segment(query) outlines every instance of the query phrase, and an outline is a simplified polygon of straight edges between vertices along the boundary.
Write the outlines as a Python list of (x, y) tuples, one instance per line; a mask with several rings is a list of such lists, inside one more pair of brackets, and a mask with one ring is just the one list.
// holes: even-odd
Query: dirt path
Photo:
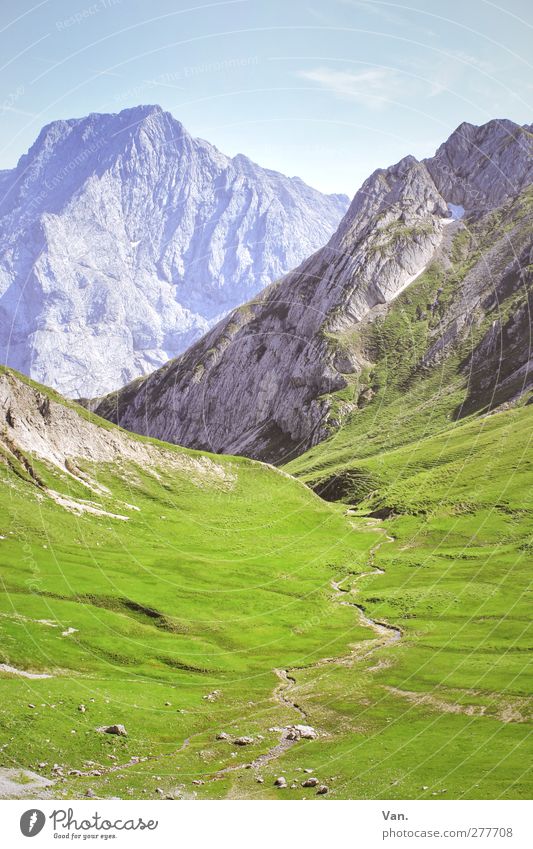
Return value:
[(266, 752), (258, 756), (250, 762), (245, 764), (238, 764), (222, 768), (208, 779), (210, 783), (221, 779), (229, 773), (247, 769), (258, 769), (270, 762), (278, 758), (299, 741), (289, 736), (289, 729), (285, 727), (282, 731), (280, 741)]
[[(341, 585), (348, 577), (358, 581), (366, 577), (384, 574), (384, 570), (374, 566), (375, 554), (383, 544), (395, 541), (383, 528), (374, 528), (385, 536), (369, 550), (369, 564), (372, 569), (355, 576), (350, 574), (338, 581), (331, 580), (331, 586), (334, 592), (333, 598), (343, 605), (353, 607), (358, 613), (360, 623), (372, 629), (377, 636), (368, 649), (364, 643), (353, 648), (347, 655), (327, 658), (323, 658), (308, 666), (273, 670), (280, 682), (273, 691), (273, 699), (281, 706), (295, 711), (301, 719), (309, 721), (308, 714), (296, 699), (298, 687), (295, 675), (300, 671), (318, 669), (328, 664), (337, 664), (348, 665), (367, 658), (377, 651), (402, 639), (402, 632), (400, 628), (368, 617), (360, 604), (346, 599), (354, 596), (358, 589), (342, 590)], [(205, 781), (211, 782), (220, 780), (229, 773), (251, 768), (257, 769), (278, 758), (300, 740), (292, 735), (290, 726), (280, 729), (281, 735), (279, 742), (249, 763), (230, 765), (217, 771)], [(188, 747), (192, 737), (186, 739), (178, 749), (168, 753), (137, 758), (133, 757), (129, 762), (99, 768), (100, 775), (104, 775), (121, 771), (148, 761), (157, 761), (174, 756)], [(95, 773), (88, 771), (79, 771), (78, 775), (88, 776)], [(367, 522), (374, 527), (373, 522)]]
[(289, 698), (291, 692), (296, 686), (296, 679), (291, 674), (291, 670), (283, 669), (275, 669), (274, 672), (282, 683), (275, 688), (273, 695), (274, 699), (280, 704), (293, 709), (298, 712), (303, 719), (307, 719), (307, 713), (294, 701)]
[[(372, 569), (354, 576), (350, 574), (339, 581), (331, 580), (331, 586), (334, 591), (333, 599), (341, 599), (340, 604), (352, 607), (357, 610), (360, 623), (376, 632), (377, 638), (367, 650), (364, 644), (353, 648), (347, 655), (321, 659), (308, 666), (273, 670), (280, 681), (273, 693), (273, 697), (282, 707), (289, 708), (297, 712), (302, 719), (309, 720), (308, 714), (295, 699), (298, 687), (295, 675), (300, 671), (318, 669), (328, 664), (347, 665), (369, 657), (377, 651), (402, 639), (402, 632), (399, 627), (373, 619), (367, 616), (362, 606), (353, 601), (345, 601), (346, 597), (353, 597), (358, 589), (342, 590), (341, 585), (346, 579), (352, 577), (357, 581), (367, 577), (385, 574), (384, 570), (374, 565), (375, 554), (383, 544), (395, 542), (394, 538), (387, 534), (383, 528), (377, 526), (375, 530), (383, 534), (384, 538), (377, 542), (369, 551), (369, 563)], [(280, 742), (249, 763), (230, 766), (217, 771), (208, 781), (219, 781), (226, 774), (247, 768), (258, 768), (279, 757), (299, 740), (289, 738), (289, 728), (282, 728)], [(373, 521), (367, 522), (374, 527)]]

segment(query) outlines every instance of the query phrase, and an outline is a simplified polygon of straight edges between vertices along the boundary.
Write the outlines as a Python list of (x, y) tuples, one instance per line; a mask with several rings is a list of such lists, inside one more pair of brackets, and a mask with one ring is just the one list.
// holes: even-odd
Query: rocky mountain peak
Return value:
[[(182, 356), (139, 383), (128, 386), (115, 395), (92, 403), (98, 413), (132, 430), (191, 447), (238, 454), (279, 462), (308, 448), (328, 435), (329, 394), (347, 387), (347, 375), (362, 372), (369, 364), (357, 345), (339, 350), (330, 338), (339, 334), (356, 332), (359, 325), (385, 313), (394, 299), (421, 275), (440, 252), (447, 256), (453, 235), (464, 227), (461, 215), (481, 216), (532, 179), (526, 158), (530, 131), (507, 122), (495, 122), (480, 128), (469, 125), (459, 128), (431, 159), (420, 162), (410, 155), (387, 169), (377, 169), (361, 186), (331, 241), (254, 300), (236, 310)], [(457, 293), (456, 313), (448, 327), (444, 317), (441, 331), (448, 347), (467, 325), (468, 310), (495, 302), (486, 292), (487, 276), (479, 270), (476, 266), (465, 292)], [(488, 286), (505, 288), (496, 271), (512, 262), (513, 250), (506, 235), (495, 247), (495, 277)], [(512, 281), (521, 280), (521, 268), (512, 270)], [(523, 224), (516, 231), (524, 242)]]
[(347, 213), (331, 241), (332, 245), (339, 246), (346, 237), (352, 241), (370, 227), (384, 227), (389, 222), (400, 215), (404, 223), (414, 216), (426, 213), (447, 217), (449, 213), (446, 204), (438, 191), (424, 163), (419, 162), (414, 156), (408, 156), (386, 169), (377, 169), (363, 184), (354, 197)]
[(241, 155), (232, 160), (208, 142), (192, 137), (178, 120), (158, 106), (139, 106), (114, 114), (94, 114), (47, 125), (15, 169), (0, 174), (0, 360), (70, 396), (90, 395), (111, 390), (175, 357), (231, 309), (251, 297), (325, 243), (336, 228), (348, 205), (348, 197), (323, 195), (306, 184), (262, 168)]
[(520, 126), (509, 120), (495, 119), (481, 126), (463, 122), (439, 148), (434, 157), (424, 161), (438, 190), (448, 202), (464, 206), (468, 210), (483, 210), (499, 204), (507, 198), (515, 195), (533, 180), (533, 125)]

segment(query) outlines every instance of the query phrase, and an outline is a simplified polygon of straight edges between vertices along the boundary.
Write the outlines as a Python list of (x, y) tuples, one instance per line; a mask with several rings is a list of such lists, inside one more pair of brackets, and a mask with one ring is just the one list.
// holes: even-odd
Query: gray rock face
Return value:
[[(424, 165), (409, 157), (389, 170), (375, 172), (357, 194), (343, 223), (330, 243), (257, 299), (234, 312), (180, 358), (146, 380), (124, 389), (98, 406), (97, 413), (119, 420), (124, 427), (181, 444), (206, 447), (216, 452), (247, 454), (272, 459), (285, 454), (289, 442), (295, 450), (306, 445), (310, 437), (320, 439), (323, 411), (317, 396), (345, 385), (334, 365), (325, 334), (362, 319), (374, 305), (388, 302), (424, 268), (442, 237), (448, 214), (446, 205), (435, 189)], [(115, 416), (114, 403), (118, 398), (119, 414)]]
[(426, 160), (426, 165), (440, 193), (451, 203), (460, 205), (470, 211), (497, 207), (508, 198), (515, 196), (533, 181), (533, 158), (532, 153), (533, 125), (521, 127), (508, 120), (493, 120), (480, 127), (464, 122), (438, 150), (433, 158)]
[[(145, 469), (163, 467), (186, 475), (191, 482), (199, 487), (212, 486), (232, 488), (235, 478), (208, 457), (195, 457), (166, 447), (138, 441), (130, 434), (107, 429), (88, 419), (74, 402), (64, 403), (59, 397), (55, 398), (38, 387), (31, 385), (9, 370), (0, 370), (0, 446), (6, 455), (19, 456), (21, 452), (40, 459), (95, 492), (103, 492), (97, 481), (79, 468), (79, 461), (101, 464), (112, 463), (127, 460)], [(62, 634), (66, 637), (77, 629), (67, 628)], [(38, 476), (33, 478), (35, 483), (45, 486)], [(20, 673), (29, 677), (35, 677), (33, 673)]]
[[(452, 220), (446, 203), (464, 205), (469, 215), (481, 216), (494, 201), (509, 196), (510, 179), (502, 178), (502, 188), (491, 183), (490, 144), (495, 144), (497, 161), (512, 170), (512, 179), (521, 186), (528, 177), (523, 147), (530, 141), (529, 131), (508, 122), (493, 122), (481, 128), (472, 128), (470, 145), (464, 140), (471, 135), (459, 128), (431, 161), (419, 162), (410, 156), (388, 169), (375, 171), (357, 193), (347, 213), (329, 244), (241, 309), (236, 310), (181, 357), (145, 379), (91, 405), (97, 412), (129, 429), (184, 445), (227, 453), (236, 453), (276, 462), (288, 459), (324, 438), (330, 401), (324, 396), (347, 385), (343, 375), (360, 370), (364, 362), (362, 355), (338, 355), (330, 342), (330, 334), (355, 328), (378, 308), (385, 307), (419, 275), (448, 240), (451, 229), (464, 226)], [(502, 123), (506, 130), (508, 142), (503, 146)], [(468, 310), (468, 296), (462, 307)]]
[[(529, 223), (529, 233), (515, 229), (511, 237), (512, 247), (509, 251), (509, 232), (505, 233), (493, 248), (496, 260), (503, 260), (501, 272), (487, 280), (485, 258), (470, 272), (465, 281), (464, 292), (471, 291), (470, 302), (467, 314), (474, 323), (487, 313), (494, 318), (481, 340), (462, 364), (462, 370), (468, 380), (468, 395), (456, 415), (466, 415), (484, 408), (494, 408), (505, 402), (514, 400), (533, 387), (533, 347), (532, 343), (533, 287), (533, 248)], [(464, 294), (453, 308), (454, 317), (458, 314), (465, 301)], [(484, 276), (484, 286), (478, 284)]]
[(293, 267), (328, 240), (348, 207), (348, 197), (320, 194), (301, 181), (262, 168), (241, 155), (230, 159), (204, 140), (192, 138), (178, 121), (158, 107), (140, 107), (112, 115), (96, 115), (54, 123), (44, 128), (33, 146), (12, 171), (0, 172), (0, 360), (71, 397), (107, 392), (175, 357), (231, 309), (259, 292), (265, 285)]

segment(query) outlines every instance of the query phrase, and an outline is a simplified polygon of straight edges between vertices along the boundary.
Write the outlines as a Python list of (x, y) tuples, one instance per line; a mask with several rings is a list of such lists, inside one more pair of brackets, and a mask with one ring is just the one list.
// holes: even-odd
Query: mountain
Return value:
[(421, 380), (426, 387), (448, 362), (454, 365), (447, 378), (451, 393), (446, 414), (456, 418), (518, 398), (531, 385), (530, 308), (532, 253), (532, 127), (521, 127), (507, 120), (494, 120), (481, 127), (463, 123), (430, 159), (420, 162), (410, 155), (390, 168), (374, 172), (358, 191), (338, 229), (327, 245), (243, 307), (238, 308), (181, 356), (153, 374), (90, 404), (100, 414), (132, 430), (188, 446), (282, 463), (329, 437), (347, 417), (357, 418), (358, 411), (370, 402), (377, 422), (381, 419), (384, 387), (394, 385), (400, 397)]
[(327, 241), (348, 206), (348, 197), (322, 194), (300, 181), (260, 167), (241, 154), (229, 159), (206, 141), (193, 138), (173, 116), (156, 106), (142, 106), (115, 114), (92, 114), (85, 118), (60, 121), (45, 126), (32, 147), (13, 170), (0, 172), (0, 360), (71, 396), (102, 394), (149, 372), (181, 352), (227, 312), (254, 295)]

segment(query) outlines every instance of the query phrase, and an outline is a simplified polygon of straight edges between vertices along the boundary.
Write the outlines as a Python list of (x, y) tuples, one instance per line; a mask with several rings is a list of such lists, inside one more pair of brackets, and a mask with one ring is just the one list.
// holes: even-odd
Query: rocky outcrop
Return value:
[[(429, 346), (421, 362), (423, 369), (431, 368), (442, 362), (462, 342), (462, 350), (469, 350), (459, 366), (467, 387), (465, 399), (455, 413), (458, 417), (482, 410), (488, 410), (520, 397), (533, 386), (532, 322), (533, 306), (533, 243), (531, 221), (533, 210), (533, 190), (529, 188), (492, 211), (477, 215), (462, 232), (464, 247), (454, 261), (466, 267), (459, 286), (448, 295), (445, 308), (438, 321), (434, 321), (429, 337)], [(438, 302), (431, 306), (440, 309)]]
[(33, 146), (12, 171), (0, 172), (0, 360), (69, 396), (101, 394), (120, 386), (175, 357), (230, 310), (259, 292), (265, 285), (293, 267), (328, 240), (348, 207), (348, 197), (320, 194), (301, 181), (262, 168), (241, 155), (229, 158), (205, 141), (191, 137), (179, 122), (158, 107), (138, 107), (113, 115), (90, 115), (86, 118), (55, 122), (44, 128)]
[(434, 157), (424, 161), (439, 191), (450, 203), (463, 206), (467, 210), (487, 210), (501, 205), (506, 199), (516, 196), (533, 181), (533, 159), (532, 155), (533, 125), (521, 127), (509, 120), (493, 120), (480, 127), (464, 122), (437, 151)]
[[(96, 408), (99, 414), (120, 422), (122, 426), (170, 441), (220, 452), (244, 454), (276, 461), (323, 437), (324, 406), (319, 396), (345, 385), (328, 344), (327, 334), (362, 319), (374, 305), (388, 302), (425, 267), (441, 239), (449, 214), (424, 165), (409, 157), (392, 168), (374, 173), (358, 192), (342, 224), (328, 245), (252, 302), (237, 310), (182, 356), (147, 379), (142, 380), (103, 400)], [(354, 370), (355, 362), (342, 367)]]
[(533, 304), (533, 252), (528, 249), (528, 263), (524, 254), (513, 262), (502, 282), (513, 282), (518, 296), (507, 311), (494, 310), (495, 317), (480, 341), (461, 366), (468, 380), (468, 394), (455, 415), (459, 417), (484, 409), (493, 409), (504, 403), (518, 399), (527, 391), (533, 389), (533, 341), (532, 326)]
[[(188, 446), (282, 462), (312, 446), (327, 434), (326, 422), (330, 408), (329, 394), (346, 386), (346, 376), (363, 368), (366, 354), (355, 345), (342, 352), (331, 342), (335, 334), (351, 332), (393, 301), (427, 267), (434, 257), (448, 251), (452, 235), (466, 225), (450, 215), (447, 203), (465, 206), (467, 221), (482, 218), (492, 203), (510, 195), (512, 181), (520, 186), (530, 178), (524, 152), (530, 138), (529, 129), (498, 120), (480, 128), (458, 129), (431, 161), (419, 162), (409, 156), (387, 170), (378, 170), (362, 185), (335, 235), (326, 246), (248, 304), (235, 311), (181, 357), (149, 377), (90, 404), (97, 412), (129, 429)], [(502, 187), (494, 186), (490, 156), (492, 143), (499, 168), (508, 167), (512, 173)], [(469, 284), (461, 306), (461, 298), (456, 299), (456, 328), (466, 319), (473, 290)], [(450, 330), (450, 345), (458, 334)]]
[[(97, 477), (91, 478), (79, 465), (109, 464), (118, 465), (128, 461), (144, 469), (168, 468), (184, 474), (198, 487), (209, 485), (223, 489), (231, 489), (236, 481), (234, 475), (210, 458), (203, 456), (195, 456), (170, 446), (160, 446), (140, 440), (132, 435), (117, 430), (89, 415), (75, 403), (29, 382), (11, 371), (1, 368), (0, 373), (0, 459), (19, 468), (37, 487), (47, 490), (29, 458), (36, 458), (57, 469), (68, 478), (75, 480), (91, 491), (102, 492)], [(62, 498), (62, 506), (68, 507), (68, 498)]]

